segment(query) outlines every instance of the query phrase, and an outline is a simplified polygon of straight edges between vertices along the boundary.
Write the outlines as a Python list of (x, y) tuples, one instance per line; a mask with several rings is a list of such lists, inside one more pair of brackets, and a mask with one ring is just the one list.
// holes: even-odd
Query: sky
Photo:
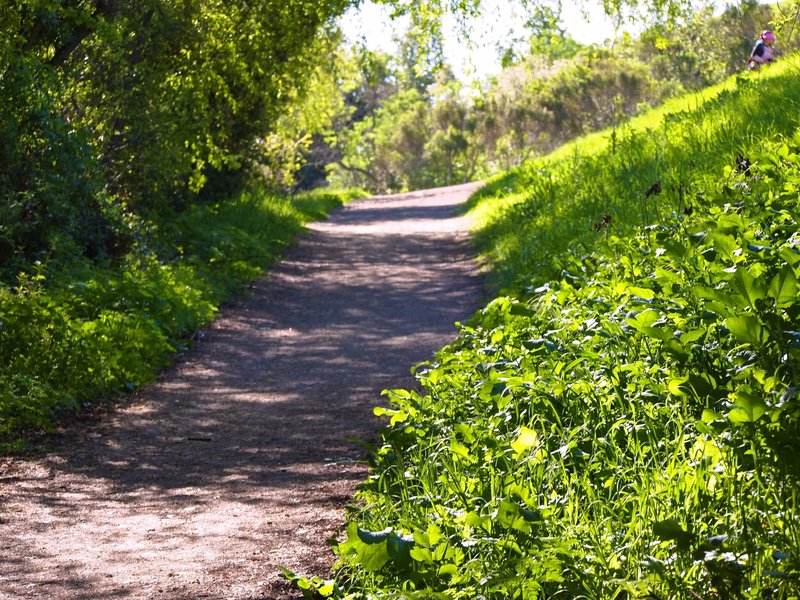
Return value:
[[(481, 79), (499, 72), (500, 68), (497, 44), (508, 44), (509, 37), (525, 35), (521, 25), (524, 19), (518, 7), (507, 0), (484, 0), (484, 16), (474, 27), (481, 34), (473, 36), (473, 49), (468, 49), (465, 42), (458, 39), (454, 19), (444, 24), (452, 33), (445, 38), (445, 54), (456, 74), (461, 80)], [(403, 32), (402, 24), (392, 24), (388, 10), (384, 7), (365, 0), (357, 10), (351, 9), (340, 22), (343, 32), (352, 43), (364, 38), (369, 49), (391, 52), (395, 49), (392, 40), (395, 27), (398, 34)], [(615, 37), (613, 23), (602, 11), (599, 2), (586, 2), (590, 11), (588, 22), (575, 5), (566, 0), (563, 5), (564, 25), (568, 33), (577, 41), (588, 44), (600, 44)]]

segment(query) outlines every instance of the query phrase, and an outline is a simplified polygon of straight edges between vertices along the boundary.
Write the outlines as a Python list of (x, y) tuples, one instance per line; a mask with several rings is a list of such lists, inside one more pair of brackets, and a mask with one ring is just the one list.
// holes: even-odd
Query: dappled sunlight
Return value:
[[(201, 584), (213, 572), (229, 572), (240, 585), (210, 592), (217, 597), (239, 597), (261, 593), (278, 572), (278, 565), (314, 564), (322, 575), (331, 560), (323, 542), (344, 520), (343, 508), (366, 475), (365, 450), (352, 439), (374, 442), (381, 423), (371, 412), (385, 388), (415, 386), (409, 370), (458, 335), (454, 323), (465, 320), (479, 305), (481, 286), (462, 218), (454, 212), (474, 185), (447, 190), (370, 199), (345, 206), (314, 229), (239, 305), (231, 307), (201, 336), (184, 360), (128, 405), (88, 428), (72, 429), (56, 440), (53, 454), (22, 470), (18, 484), (5, 490), (4, 510), (13, 526), (0, 528), (0, 544), (21, 549), (12, 560), (1, 559), (0, 571), (17, 575), (40, 571), (67, 572), (96, 598), (127, 597), (132, 589), (146, 597), (163, 589), (179, 595)], [(33, 504), (41, 524), (13, 525), (16, 513)], [(56, 580), (38, 585), (44, 595), (64, 588)], [(147, 565), (172, 565), (167, 574)]]

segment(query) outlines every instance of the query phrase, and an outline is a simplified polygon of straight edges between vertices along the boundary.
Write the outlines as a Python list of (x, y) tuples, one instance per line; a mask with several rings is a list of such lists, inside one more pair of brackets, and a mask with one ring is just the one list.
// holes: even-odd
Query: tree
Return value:
[(126, 251), (127, 225), (118, 220), (129, 210), (142, 213), (155, 209), (178, 208), (202, 198), (199, 194), (211, 184), (234, 182), (265, 158), (265, 142), (282, 129), (286, 113), (303, 98), (304, 92), (326, 50), (321, 43), (328, 25), (352, 0), (234, 0), (12, 0), (0, 9), (0, 132), (3, 162), (0, 166), (0, 254), (11, 277), (19, 264), (52, 255), (56, 246), (63, 246), (63, 255), (109, 256)]

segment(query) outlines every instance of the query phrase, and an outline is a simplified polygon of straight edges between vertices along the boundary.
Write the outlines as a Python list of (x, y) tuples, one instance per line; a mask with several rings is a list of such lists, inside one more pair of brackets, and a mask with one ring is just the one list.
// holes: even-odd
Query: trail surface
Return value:
[(280, 564), (301, 573), (325, 575), (335, 559), (325, 542), (340, 526), (356, 485), (367, 477), (362, 450), (346, 438), (376, 441), (380, 422), (371, 414), (382, 389), (414, 385), (409, 369), (455, 337), (454, 321), (464, 320), (477, 306), (482, 286), (471, 256), (465, 219), (454, 217), (454, 208), (476, 188), (475, 184), (396, 196), (378, 197), (350, 204), (312, 228), (245, 300), (227, 308), (187, 355), (153, 385), (104, 416), (69, 427), (49, 441), (48, 450), (32, 457), (0, 461), (0, 598), (99, 599), (279, 599), (299, 597), (278, 575)]

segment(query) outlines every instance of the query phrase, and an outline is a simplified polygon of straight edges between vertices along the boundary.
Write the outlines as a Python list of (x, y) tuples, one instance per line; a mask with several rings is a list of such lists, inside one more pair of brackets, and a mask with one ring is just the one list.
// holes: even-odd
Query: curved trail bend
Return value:
[(350, 204), (312, 228), (245, 300), (227, 308), (183, 360), (152, 385), (107, 416), (59, 434), (46, 455), (0, 461), (0, 599), (270, 599), (298, 597), (278, 576), (279, 564), (301, 573), (325, 575), (335, 558), (324, 543), (344, 521), (344, 507), (367, 472), (360, 460), (363, 454), (347, 437), (375, 441), (380, 422), (371, 415), (382, 389), (415, 385), (408, 369), (456, 337), (454, 325), (476, 309), (482, 290), (466, 231), (466, 219), (454, 217), (454, 208), (478, 187), (474, 184), (424, 192), (372, 198)]

